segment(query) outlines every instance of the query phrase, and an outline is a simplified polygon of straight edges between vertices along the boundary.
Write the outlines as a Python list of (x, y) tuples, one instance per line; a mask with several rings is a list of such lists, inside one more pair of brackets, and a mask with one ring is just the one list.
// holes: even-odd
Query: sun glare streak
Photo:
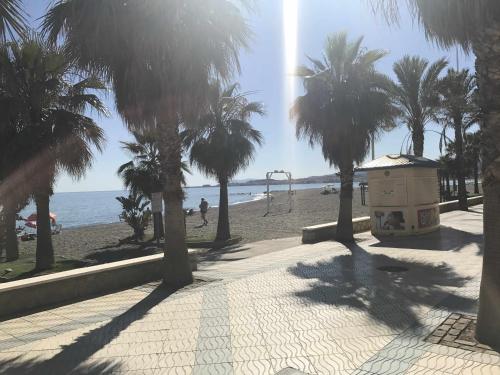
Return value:
[(294, 163), (295, 153), (294, 147), (295, 141), (294, 128), (290, 122), (289, 117), (289, 111), (295, 98), (297, 93), (296, 86), (296, 78), (293, 74), (297, 67), (298, 23), (298, 15), (299, 5), (298, 0), (282, 0), (283, 12), (283, 29), (284, 51), (284, 64), (283, 68), (285, 77), (284, 80), (284, 119), (283, 124), (285, 127), (284, 132), (287, 152), (292, 160), (290, 160), (292, 169), (295, 169), (295, 161)]

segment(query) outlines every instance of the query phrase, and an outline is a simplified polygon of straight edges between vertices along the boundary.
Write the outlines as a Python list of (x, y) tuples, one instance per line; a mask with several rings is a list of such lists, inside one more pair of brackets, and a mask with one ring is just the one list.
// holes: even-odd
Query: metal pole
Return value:
[(160, 234), (161, 230), (160, 225), (160, 213), (155, 213), (154, 216), (155, 223), (157, 236), (157, 246), (159, 249), (160, 245)]
[(266, 215), (269, 214), (270, 210), (270, 205), (269, 188), (269, 183), (270, 173), (269, 171), (266, 175), (267, 191), (267, 211)]
[(292, 200), (291, 179), (291, 173), (289, 172), (288, 171), (287, 175), (289, 183), (289, 212), (291, 212), (292, 208)]

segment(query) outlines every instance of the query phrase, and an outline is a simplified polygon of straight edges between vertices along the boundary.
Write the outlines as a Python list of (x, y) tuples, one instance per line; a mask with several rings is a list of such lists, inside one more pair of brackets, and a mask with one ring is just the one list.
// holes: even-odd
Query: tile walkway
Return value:
[[(452, 313), (474, 314), (477, 308), (481, 264), (482, 206), (477, 206), (467, 213), (451, 212), (443, 215), (441, 232), (412, 238), (394, 238), (383, 243), (366, 233), (360, 235), (357, 243), (348, 247), (332, 242), (298, 246), (246, 259), (227, 262), (203, 262), (195, 276), (202, 281), (172, 294), (154, 283), (7, 321), (0, 322), (0, 374), (260, 374), (293, 373), (291, 368), (309, 374), (500, 374), (500, 356), (493, 353), (477, 353), (423, 341)], [(407, 272), (390, 273), (378, 270), (382, 265), (408, 268)]]

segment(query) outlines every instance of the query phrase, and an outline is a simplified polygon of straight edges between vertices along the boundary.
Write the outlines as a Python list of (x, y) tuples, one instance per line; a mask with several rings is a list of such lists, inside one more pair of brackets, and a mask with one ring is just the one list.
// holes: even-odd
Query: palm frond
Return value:
[(306, 93), (296, 99), (290, 111), (290, 117), (295, 121), (297, 138), (307, 140), (311, 147), (319, 146), (325, 159), (332, 165), (339, 166), (341, 170), (352, 169), (353, 164), (361, 162), (366, 155), (373, 135), (375, 138), (381, 129), (390, 129), (395, 126), (394, 119), (399, 113), (393, 103), (389, 93), (393, 85), (388, 77), (377, 72), (374, 66), (375, 62), (385, 56), (385, 52), (374, 50), (362, 50), (362, 37), (350, 43), (345, 32), (328, 36), (325, 46), (325, 70), (319, 71), (317, 64), (309, 69), (315, 74), (302, 76)]
[(13, 40), (18, 36), (24, 38), (27, 34), (28, 27), (27, 24), (26, 13), (22, 7), (22, 0), (0, 0), (0, 38), (5, 42), (8, 35)]
[(65, 48), (83, 70), (89, 71), (112, 84), (117, 110), (130, 128), (146, 127), (155, 122), (158, 116), (193, 118), (201, 111), (208, 95), (210, 78), (217, 77), (223, 82), (227, 81), (234, 71), (240, 71), (239, 50), (247, 47), (252, 34), (242, 11), (252, 2), (248, 0), (233, 1), (221, 0), (187, 0), (173, 1), (155, 0), (127, 2), (125, 7), (122, 0), (59, 0), (49, 10), (42, 23), (42, 29), (54, 44), (62, 35), (65, 39)]
[(188, 125), (181, 135), (184, 145), (189, 151), (189, 160), (191, 164), (196, 166), (204, 175), (226, 180), (232, 178), (241, 170), (248, 166), (253, 159), (256, 145), (261, 145), (263, 141), (262, 134), (251, 126), (249, 121), (253, 115), (264, 116), (265, 110), (261, 103), (248, 101), (247, 97), (248, 93), (242, 93), (238, 91), (239, 85), (233, 83), (226, 88), (220, 88), (220, 82), (213, 82), (211, 92), (220, 94), (211, 97), (207, 113), (201, 116), (198, 121)]
[(439, 45), (443, 47), (450, 47), (458, 43), (463, 47), (465, 51), (470, 51), (471, 43), (477, 36), (479, 30), (483, 27), (496, 20), (500, 19), (500, 2), (493, 0), (400, 0), (370, 0), (374, 11), (383, 14), (388, 22), (397, 24), (400, 19), (400, 15), (401, 7), (406, 7), (412, 15), (424, 29), (427, 38), (434, 41)]

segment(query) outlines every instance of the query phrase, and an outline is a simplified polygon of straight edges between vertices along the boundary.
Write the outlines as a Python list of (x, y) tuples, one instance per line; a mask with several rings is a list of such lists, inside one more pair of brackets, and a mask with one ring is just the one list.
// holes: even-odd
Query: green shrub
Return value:
[(134, 231), (134, 239), (143, 239), (145, 230), (149, 225), (151, 220), (152, 214), (150, 210), (145, 208), (151, 203), (142, 194), (132, 193), (127, 197), (122, 196), (116, 198), (121, 204), (123, 210), (119, 217), (121, 221), (126, 222)]

